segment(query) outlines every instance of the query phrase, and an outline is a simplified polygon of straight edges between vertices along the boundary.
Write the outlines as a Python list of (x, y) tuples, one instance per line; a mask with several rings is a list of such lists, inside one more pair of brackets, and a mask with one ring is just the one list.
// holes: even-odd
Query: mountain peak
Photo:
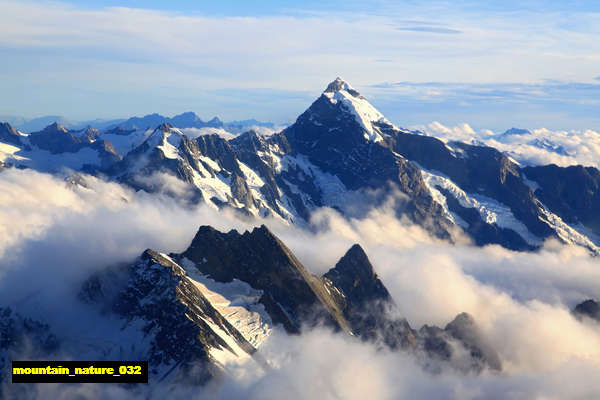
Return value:
[(364, 97), (349, 84), (340, 77), (338, 76), (335, 80), (329, 83), (324, 93), (334, 93), (344, 91), (357, 98), (364, 99)]
[(357, 301), (364, 302), (376, 299), (383, 300), (388, 300), (390, 297), (388, 292), (378, 277), (368, 257), (360, 245), (354, 244), (338, 262), (335, 267), (329, 270), (324, 276), (329, 279), (339, 288), (343, 291), (346, 297)]
[(513, 127), (504, 132), (503, 135), (507, 136), (510, 135), (527, 135), (532, 133), (529, 131), (530, 130), (518, 128)]
[(383, 123), (391, 126), (391, 123), (357, 91), (345, 81), (338, 76), (334, 81), (329, 84), (323, 94), (332, 104), (341, 104), (349, 112), (354, 116), (356, 120), (361, 126), (365, 132), (365, 139), (376, 142), (382, 140), (382, 137), (373, 126), (373, 123)]
[(170, 131), (173, 127), (170, 123), (166, 122), (165, 122), (161, 124), (155, 129), (155, 131), (159, 131), (166, 132)]
[(66, 128), (59, 123), (58, 122), (54, 122), (46, 127), (44, 130), (44, 131), (55, 132), (61, 132), (65, 133), (68, 132)]

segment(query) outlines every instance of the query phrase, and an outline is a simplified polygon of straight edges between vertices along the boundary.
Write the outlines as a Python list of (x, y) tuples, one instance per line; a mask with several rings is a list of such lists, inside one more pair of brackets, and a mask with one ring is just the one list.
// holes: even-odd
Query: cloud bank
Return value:
[[(4, 22), (0, 28), (0, 48), (3, 56), (14, 61), (1, 66), (4, 114), (35, 116), (46, 114), (61, 115), (69, 110), (69, 118), (78, 120), (121, 117), (158, 112), (169, 115), (192, 109), (203, 115), (219, 115), (226, 120), (251, 117), (283, 123), (295, 118), (328, 83), (340, 74), (376, 104), (391, 120), (401, 124), (413, 124), (436, 119), (445, 121), (455, 115), (472, 115), (490, 124), (510, 118), (546, 120), (554, 127), (594, 128), (597, 124), (597, 96), (599, 14), (568, 11), (569, 24), (563, 22), (563, 14), (555, 11), (557, 6), (499, 11), (484, 7), (461, 7), (449, 2), (423, 3), (378, 2), (377, 7), (353, 3), (352, 12), (345, 12), (348, 6), (324, 9), (291, 10), (275, 15), (258, 13), (253, 16), (207, 15), (199, 5), (197, 14), (128, 7), (87, 8), (78, 3), (1, 0)], [(389, 81), (393, 87), (385, 93), (372, 85)]]
[(468, 123), (462, 123), (452, 127), (447, 126), (435, 121), (427, 125), (419, 125), (412, 127), (422, 131), (429, 135), (437, 137), (445, 141), (460, 141), (468, 143), (482, 143), (506, 153), (521, 164), (528, 165), (540, 165), (555, 164), (559, 166), (582, 165), (600, 168), (600, 132), (589, 129), (581, 131), (577, 130), (551, 130), (546, 128), (532, 129), (524, 133), (504, 135), (503, 132), (494, 132), (488, 129), (476, 131)]
[[(249, 228), (256, 223), (265, 222), (294, 251), (309, 270), (321, 274), (331, 267), (353, 243), (361, 243), (403, 314), (415, 329), (426, 323), (444, 325), (460, 312), (471, 312), (505, 366), (501, 374), (464, 375), (450, 370), (435, 376), (422, 371), (410, 354), (389, 352), (342, 335), (319, 329), (291, 337), (276, 332), (260, 350), (274, 368), (263, 372), (251, 362), (227, 367), (225, 380), (202, 390), (154, 386), (151, 398), (163, 397), (276, 399), (285, 395), (289, 399), (438, 398), (457, 399), (502, 398), (594, 398), (600, 394), (600, 383), (595, 378), (600, 368), (600, 324), (575, 319), (568, 310), (585, 298), (600, 298), (600, 264), (581, 249), (549, 242), (537, 253), (517, 253), (495, 246), (477, 248), (463, 242), (453, 246), (430, 238), (423, 230), (393, 216), (385, 204), (362, 217), (346, 219), (333, 210), (322, 209), (313, 218), (310, 231), (271, 221), (242, 222), (206, 207), (187, 208), (163, 195), (149, 195), (86, 176), (87, 188), (67, 184), (63, 179), (27, 170), (7, 170), (0, 173), (0, 203), (0, 233), (7, 238), (0, 246), (0, 304), (9, 305), (64, 327), (64, 334), (75, 333), (66, 314), (79, 312), (78, 306), (65, 311), (63, 302), (74, 297), (79, 283), (91, 272), (108, 265), (130, 261), (148, 247), (167, 252), (185, 250), (199, 225), (210, 224), (221, 230)], [(56, 394), (56, 398), (132, 396), (131, 392), (94, 385), (66, 386), (39, 386), (39, 397)]]

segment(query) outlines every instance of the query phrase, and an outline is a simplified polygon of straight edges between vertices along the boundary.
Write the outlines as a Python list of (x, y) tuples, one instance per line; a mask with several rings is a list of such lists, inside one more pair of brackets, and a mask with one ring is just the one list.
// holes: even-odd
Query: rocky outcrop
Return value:
[(57, 123), (53, 123), (41, 131), (29, 134), (28, 139), (31, 145), (54, 154), (69, 153), (76, 153), (86, 148), (96, 151), (101, 162), (100, 167), (105, 169), (111, 166), (115, 163), (120, 160), (120, 157), (110, 142), (99, 138), (99, 131), (89, 127), (80, 131), (69, 131), (61, 125)]
[(581, 224), (594, 231), (595, 235), (600, 235), (600, 171), (593, 167), (574, 166), (566, 167), (559, 167), (555, 165), (547, 165), (547, 166), (527, 167), (522, 170), (529, 180), (534, 181), (537, 186), (534, 194), (547, 208), (560, 217), (566, 222), (575, 226)]
[(417, 335), (419, 346), (429, 358), (425, 363), (428, 368), (434, 371), (438, 370), (442, 365), (446, 364), (464, 372), (480, 372), (486, 368), (498, 371), (502, 370), (502, 364), (498, 355), (481, 332), (472, 316), (466, 313), (461, 313), (443, 329), (438, 327), (425, 325), (419, 330)]
[(361, 247), (356, 244), (350, 248), (334, 267), (322, 276), (328, 284), (329, 291), (339, 304), (354, 334), (365, 341), (381, 341), (393, 349), (416, 347), (416, 341), (413, 330), (405, 319), (396, 317), (393, 310), (394, 306), (391, 296), (377, 275), (367, 256)]
[(3, 142), (17, 146), (22, 146), (21, 136), (18, 131), (14, 128), (7, 122), (2, 122), (4, 123), (0, 123), (0, 142)]
[(299, 333), (303, 325), (313, 326), (320, 323), (325, 323), (335, 328), (350, 331), (350, 327), (338, 305), (330, 296), (323, 281), (318, 277), (310, 274), (287, 247), (263, 225), (250, 232), (240, 234), (234, 230), (227, 233), (222, 233), (209, 226), (200, 227), (188, 249), (180, 255), (172, 256), (178, 259), (185, 258), (194, 262), (197, 269), (218, 282), (230, 282), (234, 279), (238, 279), (249, 284), (252, 288), (264, 291), (261, 301), (275, 323), (282, 323), (288, 332)]
[[(398, 215), (407, 215), (415, 222), (426, 226), (433, 234), (445, 238), (450, 238), (450, 223), (443, 215), (441, 206), (433, 200), (422, 179), (419, 169), (404, 158), (396, 156), (390, 148), (366, 138), (364, 129), (359, 123), (353, 113), (348, 111), (340, 102), (334, 103), (323, 93), (293, 124), (280, 133), (290, 145), (292, 154), (301, 154), (322, 170), (337, 176), (348, 190), (357, 190), (380, 189), (383, 197), (387, 196), (390, 182), (409, 197), (408, 203), (397, 206)], [(337, 87), (329, 85), (331, 90)]]
[(600, 322), (600, 303), (591, 299), (589, 299), (577, 305), (573, 310), (574, 314), (579, 317), (587, 317)]
[(264, 226), (242, 234), (234, 230), (227, 233), (222, 233), (209, 226), (202, 226), (199, 230), (188, 249), (182, 254), (171, 254), (173, 259), (220, 282), (230, 282), (240, 280), (263, 292), (261, 302), (275, 324), (282, 324), (289, 333), (296, 333), (319, 322), (323, 322), (336, 329), (341, 329), (362, 340), (375, 343), (393, 350), (407, 350), (424, 355), (426, 367), (434, 369), (445, 363), (462, 371), (480, 371), (486, 368), (501, 370), (501, 363), (496, 353), (487, 342), (472, 317), (463, 312), (444, 328), (425, 326), (418, 331), (413, 330), (407, 320), (399, 316), (399, 311), (385, 286), (376, 273), (366, 254), (359, 245), (352, 246), (333, 268), (320, 278), (309, 273), (282, 242)]
[(149, 345), (143, 357), (149, 361), (149, 368), (153, 381), (163, 380), (169, 376), (169, 381), (178, 381), (195, 384), (202, 384), (219, 375), (218, 361), (212, 355), (213, 351), (229, 352), (235, 357), (254, 354), (256, 350), (232, 324), (221, 314), (214, 307), (187, 275), (184, 269), (167, 256), (147, 249), (135, 263), (128, 267), (108, 269), (86, 281), (80, 293), (80, 298), (88, 303), (98, 305), (103, 312), (110, 312), (122, 318), (124, 322), (121, 329), (131, 326), (138, 326)]

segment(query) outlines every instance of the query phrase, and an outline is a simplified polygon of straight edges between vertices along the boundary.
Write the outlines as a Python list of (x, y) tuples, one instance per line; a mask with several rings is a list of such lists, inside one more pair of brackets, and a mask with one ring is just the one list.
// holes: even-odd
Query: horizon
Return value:
[(1, 28), (0, 53), (7, 62), (0, 67), (2, 96), (0, 115), (30, 118), (57, 114), (76, 121), (123, 118), (149, 114), (174, 115), (190, 109), (205, 119), (216, 115), (223, 120), (255, 119), (280, 124), (291, 122), (310, 105), (334, 76), (341, 75), (392, 121), (401, 126), (425, 125), (435, 121), (451, 127), (465, 122), (476, 129), (500, 130), (512, 126), (569, 130), (600, 130), (597, 108), (600, 102), (599, 44), (595, 39), (600, 31), (600, 7), (590, 1), (538, 1), (524, 5), (513, 2), (500, 6), (490, 2), (474, 3), (470, 1), (399, 5), (383, 0), (368, 5), (356, 2), (325, 4), (310, 1), (302, 11), (289, 3), (264, 1), (249, 5), (234, 1), (213, 5), (178, 0), (162, 6), (157, 2), (129, 2), (129, 9), (114, 1), (57, 2), (0, 0), (7, 21)]

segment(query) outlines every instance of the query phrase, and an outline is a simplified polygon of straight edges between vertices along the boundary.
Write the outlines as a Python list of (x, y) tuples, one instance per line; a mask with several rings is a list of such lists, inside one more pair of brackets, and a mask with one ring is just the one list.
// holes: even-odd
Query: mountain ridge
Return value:
[[(24, 142), (29, 142), (53, 152), (58, 164), (66, 150), (88, 148), (98, 154), (93, 162), (74, 164), (75, 168), (150, 192), (167, 190), (160, 177), (165, 174), (176, 177), (190, 189), (185, 200), (191, 204), (204, 203), (216, 209), (233, 209), (248, 217), (274, 217), (287, 223), (306, 224), (315, 210), (321, 207), (331, 207), (349, 217), (348, 200), (359, 193), (374, 192), (364, 210), (376, 207), (398, 190), (406, 196), (396, 200), (393, 207), (397, 218), (407, 217), (436, 237), (453, 241), (458, 231), (466, 233), (477, 245), (498, 244), (509, 249), (529, 251), (537, 249), (549, 238), (580, 245), (597, 254), (600, 250), (600, 228), (594, 216), (593, 205), (598, 194), (597, 169), (586, 169), (587, 178), (577, 177), (582, 170), (577, 168), (553, 170), (541, 167), (521, 167), (495, 148), (441, 140), (394, 126), (357, 91), (338, 77), (290, 126), (278, 133), (266, 137), (250, 130), (230, 140), (213, 133), (192, 138), (168, 122), (162, 121), (154, 130), (129, 130), (122, 128), (100, 133), (92, 130), (59, 132), (59, 125), (49, 127), (55, 134), (5, 135), (21, 143), (16, 152), (12, 146), (2, 162), (4, 167), (28, 165), (23, 159), (30, 157)], [(574, 189), (561, 191), (557, 194), (541, 189), (560, 176), (560, 180), (585, 179), (584, 189), (576, 193), (583, 199), (579, 205), (569, 198)], [(196, 114), (184, 113), (182, 118), (194, 119)]]

